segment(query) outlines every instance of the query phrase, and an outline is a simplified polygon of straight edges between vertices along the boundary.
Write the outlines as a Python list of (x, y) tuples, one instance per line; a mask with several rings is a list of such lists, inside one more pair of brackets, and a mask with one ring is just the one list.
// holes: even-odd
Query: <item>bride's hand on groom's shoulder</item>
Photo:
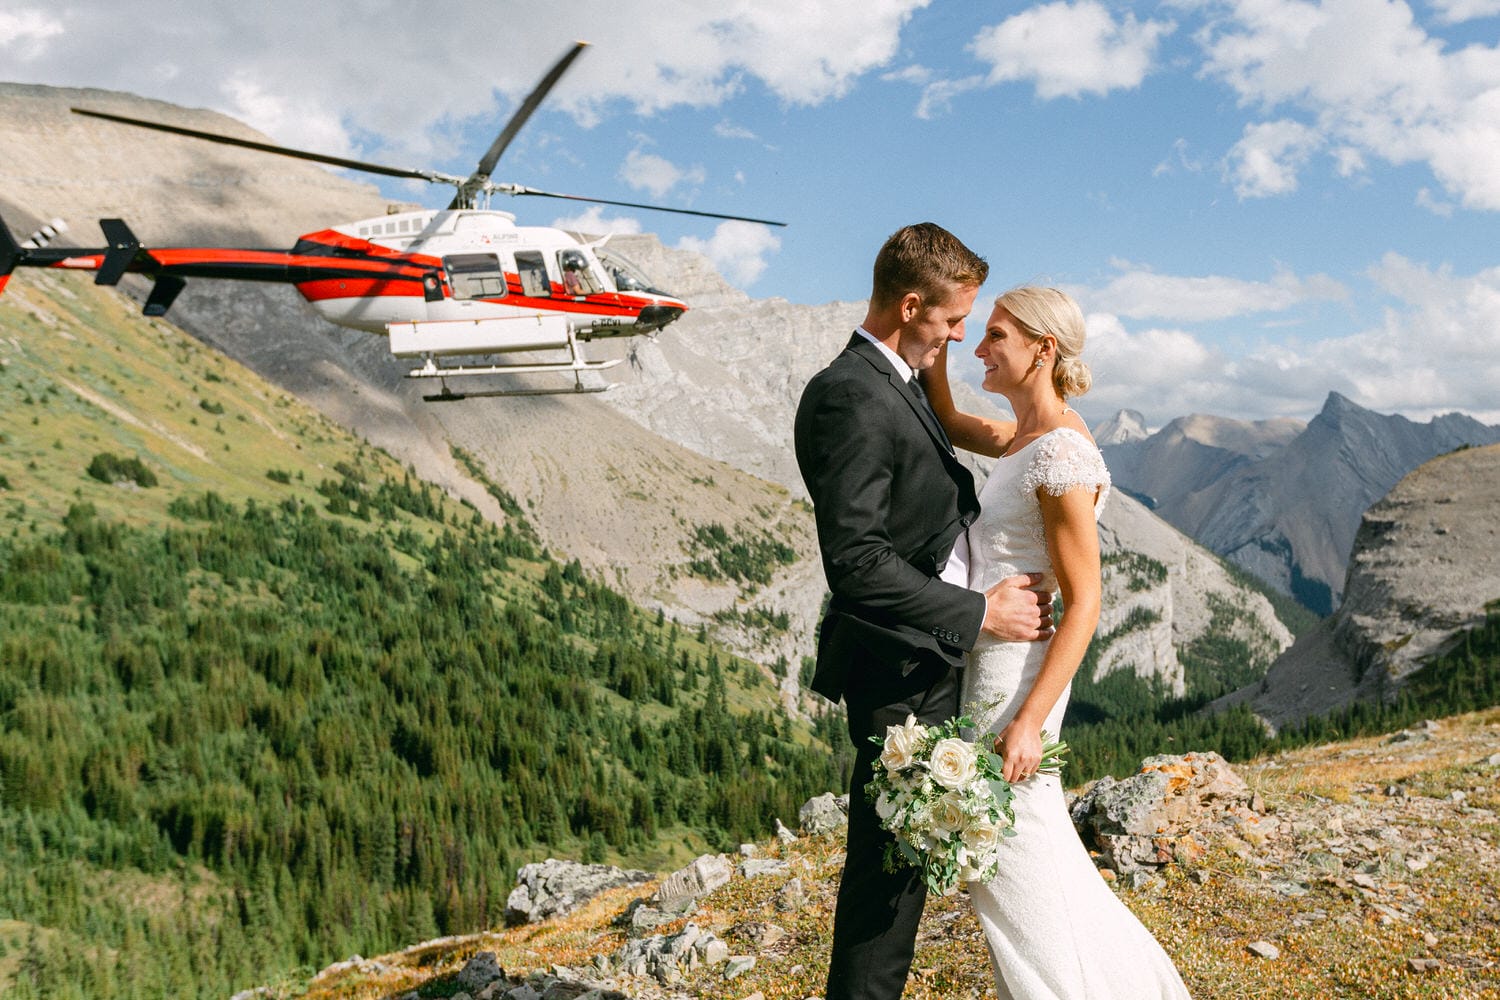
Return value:
[(985, 591), (986, 611), (982, 629), (984, 633), (1004, 641), (1034, 641), (1049, 638), (1053, 633), (1051, 593), (1037, 589), (1044, 578), (1038, 572), (1005, 578)]

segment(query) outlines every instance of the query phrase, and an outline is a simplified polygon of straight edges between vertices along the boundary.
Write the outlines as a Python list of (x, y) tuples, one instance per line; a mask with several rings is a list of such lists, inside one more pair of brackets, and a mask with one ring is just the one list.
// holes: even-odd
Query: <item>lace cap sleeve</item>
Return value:
[(1028, 494), (1042, 488), (1050, 495), (1059, 496), (1078, 488), (1097, 490), (1096, 512), (1102, 510), (1110, 488), (1110, 476), (1099, 450), (1087, 437), (1069, 428), (1062, 428), (1039, 439), (1021, 484)]

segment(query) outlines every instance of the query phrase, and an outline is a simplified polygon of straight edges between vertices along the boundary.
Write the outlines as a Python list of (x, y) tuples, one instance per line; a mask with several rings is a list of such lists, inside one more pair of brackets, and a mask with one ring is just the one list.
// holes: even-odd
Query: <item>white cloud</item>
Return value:
[(955, 97), (978, 88), (984, 84), (984, 77), (976, 75), (956, 80), (939, 79), (925, 85), (915, 113), (916, 118), (927, 120), (948, 112), (951, 108), (951, 101)]
[(1032, 8), (980, 31), (970, 47), (978, 58), (990, 64), (989, 83), (1032, 80), (1039, 98), (1080, 97), (1086, 94), (1103, 95), (1114, 89), (1137, 88), (1151, 68), (1160, 39), (1176, 30), (1172, 21), (1138, 21), (1127, 11), (1117, 23), (1107, 6), (1095, 0), (1082, 0), (1076, 3), (1056, 2)]
[(51, 42), (63, 34), (65, 29), (62, 21), (40, 7), (0, 11), (0, 50), (9, 53), (23, 62), (31, 62), (46, 57), (52, 47)]
[(1301, 278), (1286, 270), (1278, 270), (1269, 281), (1259, 282), (1224, 276), (1185, 276), (1160, 274), (1122, 262), (1115, 262), (1120, 273), (1102, 288), (1080, 291), (1080, 296), (1093, 308), (1131, 318), (1155, 318), (1178, 322), (1200, 322), (1284, 311), (1314, 300), (1341, 300), (1348, 297), (1348, 289), (1325, 274)]
[(919, 85), (926, 85), (933, 77), (933, 72), (930, 68), (917, 64), (913, 64), (899, 69), (881, 74), (880, 79), (886, 82), (901, 82)]
[(1260, 197), (1288, 194), (1298, 189), (1298, 173), (1322, 141), (1317, 131), (1294, 121), (1282, 120), (1247, 125), (1241, 139), (1230, 151), (1227, 157), (1227, 172), (1233, 179), (1236, 192), (1241, 198)]
[(1379, 288), (1399, 303), (1387, 311), (1380, 325), (1350, 336), (1323, 341), (1308, 347), (1305, 364), (1343, 373), (1351, 385), (1350, 397), (1365, 406), (1420, 417), (1458, 410), (1493, 420), (1498, 418), (1494, 386), (1500, 383), (1500, 266), (1469, 276), (1455, 276), (1447, 266), (1435, 269), (1390, 252), (1367, 273)]
[(739, 221), (725, 221), (716, 227), (713, 236), (706, 240), (694, 237), (685, 237), (677, 243), (678, 248), (704, 254), (732, 284), (743, 289), (749, 287), (764, 271), (767, 265), (766, 257), (780, 249), (781, 242), (767, 226)]
[(737, 125), (727, 120), (722, 120), (714, 126), (714, 134), (722, 138), (753, 140), (758, 138), (755, 132), (743, 126)]
[(636, 234), (643, 231), (640, 221), (632, 217), (622, 216), (607, 218), (604, 213), (609, 210), (604, 206), (595, 205), (576, 215), (556, 218), (551, 222), (552, 227), (579, 233), (593, 235), (614, 234)]
[(244, 74), (236, 74), (223, 83), (223, 93), (233, 109), (233, 116), (242, 121), (255, 123), (256, 128), (270, 135), (295, 135), (299, 137), (296, 147), (316, 152), (337, 155), (347, 155), (353, 152), (349, 136), (338, 116), (327, 109), (303, 107), (283, 94), (266, 89), (260, 82)]
[(1332, 152), (1335, 162), (1335, 169), (1339, 176), (1346, 178), (1351, 178), (1363, 174), (1366, 169), (1366, 161), (1363, 152), (1356, 148), (1347, 146), (1337, 147)]
[[(566, 17), (514, 17), (481, 0), (457, 0), (438, 16), (415, 16), (401, 0), (365, 0), (354, 18), (340, 5), (271, 0), (249, 5), (152, 0), (60, 0), (61, 15), (47, 14), (41, 5), (0, 12), (0, 52), (28, 59), (26, 82), (122, 90), (232, 114), (288, 145), (337, 152), (356, 147), (355, 137), (397, 136), (409, 152), (451, 147), (425, 138), (477, 117), (501, 122), (579, 35), (595, 40), (548, 99), (546, 107), (590, 124), (626, 105), (645, 115), (679, 106), (716, 107), (754, 81), (785, 103), (812, 105), (843, 95), (865, 73), (884, 67), (896, 56), (901, 29), (930, 0), (831, 0), (810, 6), (797, 0), (761, 0), (705, 5), (577, 0)], [(141, 51), (167, 51), (171, 55), (155, 65), (142, 62)]]
[(655, 197), (660, 198), (680, 184), (697, 185), (703, 183), (706, 178), (705, 170), (700, 166), (682, 169), (663, 157), (636, 149), (629, 153), (619, 172), (619, 177), (633, 188), (647, 190)]
[(1493, 386), (1500, 383), (1500, 266), (1463, 277), (1389, 253), (1367, 271), (1367, 278), (1393, 302), (1377, 325), (1350, 335), (1319, 341), (1292, 339), (1265, 341), (1239, 356), (1228, 356), (1190, 330), (1152, 327), (1133, 329), (1115, 312), (1090, 313), (1084, 358), (1094, 370), (1095, 386), (1080, 402), (1096, 420), (1122, 407), (1140, 410), (1154, 426), (1193, 411), (1250, 419), (1278, 416), (1308, 417), (1317, 412), (1330, 391), (1337, 391), (1365, 407), (1381, 412), (1397, 412), (1418, 420), (1457, 410), (1489, 422), (1500, 422)]
[(1184, 138), (1180, 137), (1173, 142), (1170, 154), (1153, 168), (1152, 177), (1172, 176), (1179, 168), (1189, 173), (1200, 173), (1206, 168), (1203, 160), (1189, 153), (1189, 142)]
[(1440, 217), (1449, 218), (1454, 214), (1455, 208), (1452, 202), (1446, 200), (1436, 195), (1428, 188), (1423, 187), (1418, 190), (1414, 200), (1417, 205)]
[[(1323, 144), (1349, 147), (1394, 164), (1425, 162), (1439, 181), (1468, 207), (1500, 211), (1500, 47), (1473, 45), (1452, 52), (1415, 22), (1411, 7), (1399, 0), (1225, 0), (1206, 6), (1217, 15), (1200, 36), (1207, 55), (1203, 73), (1228, 83), (1244, 104), (1270, 112), (1282, 108), (1299, 110), (1311, 118), (1305, 127)], [(1302, 144), (1284, 148), (1288, 157), (1274, 157), (1269, 143), (1245, 145), (1234, 175), (1242, 194), (1277, 194), (1295, 190), (1295, 153), (1312, 141), (1304, 137)], [(1480, 5), (1451, 3), (1450, 13), (1466, 15)]]
[(1428, 0), (1429, 4), (1438, 12), (1439, 18), (1443, 23), (1454, 24), (1470, 20), (1500, 15), (1500, 0)]
[(755, 75), (782, 99), (791, 103), (811, 105), (846, 94), (857, 76), (888, 63), (897, 54), (900, 31), (914, 12), (926, 7), (931, 0), (826, 0), (813, 4), (789, 0), (737, 0), (732, 3), (693, 5), (650, 5), (631, 12), (630, 19), (651, 21), (650, 32), (638, 32), (642, 51), (659, 53), (658, 59), (677, 58), (668, 52), (683, 42), (710, 53), (709, 64), (740, 68)]

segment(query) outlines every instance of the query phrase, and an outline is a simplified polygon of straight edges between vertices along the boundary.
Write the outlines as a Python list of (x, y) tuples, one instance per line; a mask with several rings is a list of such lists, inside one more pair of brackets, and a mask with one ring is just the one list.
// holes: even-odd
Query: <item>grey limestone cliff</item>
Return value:
[(1500, 446), (1461, 449), (1422, 464), (1363, 515), (1356, 536), (1340, 609), (1276, 660), (1264, 680), (1222, 700), (1221, 705), (1246, 703), (1275, 727), (1332, 711), (1357, 701), (1394, 697), (1403, 683), (1431, 655), (1446, 650), (1458, 634), (1483, 622), (1486, 606), (1500, 599), (1500, 522), (1495, 499), (1500, 496)]

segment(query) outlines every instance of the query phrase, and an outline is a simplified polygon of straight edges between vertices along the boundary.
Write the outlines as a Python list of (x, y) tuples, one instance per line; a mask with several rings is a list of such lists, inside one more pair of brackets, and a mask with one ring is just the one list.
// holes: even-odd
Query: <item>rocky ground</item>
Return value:
[[(1500, 720), (1499, 709), (1425, 724), (1399, 733), (1295, 751), (1233, 768), (1245, 787), (1192, 835), (1202, 850), (1162, 851), (1175, 860), (1103, 872), (1173, 956), (1196, 998), (1442, 998), (1448, 1000), (1500, 998)], [(426, 943), (397, 954), (338, 963), (306, 982), (256, 990), (258, 996), (315, 1000), (469, 996), (475, 1000), (569, 1000), (573, 998), (792, 1000), (820, 996), (835, 886), (843, 861), (839, 832), (804, 832), (726, 856), (703, 858), (682, 872), (645, 883), (629, 877), (560, 915), (502, 930)], [(961, 896), (930, 900), (907, 998), (994, 997), (980, 931)], [(552, 869), (526, 871), (515, 900), (528, 896)], [(827, 822), (822, 820), (805, 810), (804, 828)], [(1163, 765), (1168, 775), (1186, 773), (1178, 763)]]

